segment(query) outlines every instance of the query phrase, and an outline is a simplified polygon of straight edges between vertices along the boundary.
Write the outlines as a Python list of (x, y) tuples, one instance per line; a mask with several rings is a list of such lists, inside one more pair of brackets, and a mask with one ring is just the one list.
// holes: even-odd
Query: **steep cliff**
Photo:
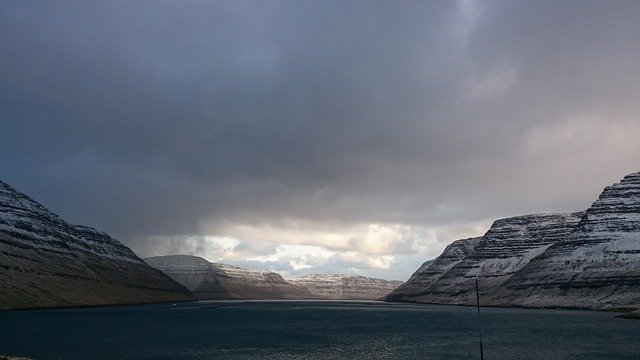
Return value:
[(306, 288), (288, 282), (279, 274), (268, 271), (242, 268), (218, 263), (212, 263), (200, 257), (187, 255), (172, 255), (147, 258), (143, 259), (151, 266), (158, 269), (186, 287), (200, 300), (247, 299), (310, 299), (315, 297)]
[(481, 239), (480, 237), (455, 241), (446, 247), (442, 254), (435, 259), (427, 261), (417, 270), (413, 274), (405, 283), (399, 286), (386, 296), (386, 301), (415, 301), (414, 298), (428, 289), (453, 267), (469, 257)]
[(586, 212), (571, 235), (565, 239), (552, 245), (540, 256), (534, 259), (513, 276), (499, 288), (487, 294), (486, 301), (499, 305), (544, 306), (597, 308), (619, 307), (640, 302), (640, 172), (625, 176), (619, 183), (606, 187), (599, 197)]
[(482, 305), (500, 306), (608, 308), (626, 306), (640, 303), (640, 173), (632, 173), (618, 183), (607, 187), (587, 211), (570, 214), (549, 214), (520, 216), (496, 221), (485, 235), (478, 239), (461, 240), (451, 244), (440, 257), (426, 263), (402, 286), (387, 297), (387, 301), (401, 301), (456, 304), (473, 304), (475, 300), (475, 277), (479, 280)]
[(339, 274), (331, 275), (313, 274), (287, 279), (289, 282), (306, 287), (312, 294), (322, 299), (341, 300), (376, 300), (384, 297), (403, 282), (397, 281), (387, 280), (356, 275), (343, 275)]
[[(487, 292), (499, 286), (533, 258), (546, 250), (548, 246), (566, 237), (579, 220), (582, 213), (572, 214), (542, 214), (519, 216), (495, 221), (483, 237), (455, 242), (434, 262), (438, 267), (429, 267), (423, 272), (414, 275), (415, 279), (405, 288), (412, 288), (412, 292), (406, 291), (403, 295), (392, 293), (387, 299), (391, 301), (409, 301), (458, 304), (472, 304), (475, 300), (475, 278), (479, 279), (481, 293)], [(459, 251), (462, 246), (465, 251)], [(419, 281), (427, 285), (420, 285)]]
[(70, 306), (82, 306), (193, 300), (193, 296), (185, 288), (158, 271), (148, 266), (128, 248), (105, 234), (84, 226), (70, 225), (35, 201), (0, 180), (0, 309)]

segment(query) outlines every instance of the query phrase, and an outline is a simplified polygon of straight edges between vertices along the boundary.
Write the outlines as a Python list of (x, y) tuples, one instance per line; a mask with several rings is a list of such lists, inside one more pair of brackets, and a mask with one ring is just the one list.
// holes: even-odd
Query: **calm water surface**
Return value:
[[(478, 359), (478, 347), (476, 309), (463, 307), (380, 303), (372, 302), (320, 302), (288, 301), (232, 302), (216, 301), (165, 305), (151, 305), (104, 308), (0, 312), (0, 353), (33, 357), (39, 359), (331, 359)], [(614, 314), (578, 311), (503, 309), (483, 309), (482, 313), (485, 359), (640, 359), (640, 321), (614, 318)]]

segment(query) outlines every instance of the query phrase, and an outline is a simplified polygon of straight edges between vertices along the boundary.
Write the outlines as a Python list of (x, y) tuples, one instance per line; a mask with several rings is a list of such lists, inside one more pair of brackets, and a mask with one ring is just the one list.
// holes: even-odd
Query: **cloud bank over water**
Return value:
[(640, 4), (636, 1), (591, 2), (449, 1), (423, 3), (270, 1), (188, 2), (42, 2), (14, 1), (0, 7), (0, 177), (73, 222), (90, 225), (114, 235), (142, 256), (187, 253), (241, 265), (259, 266), (294, 274), (314, 272), (351, 272), (404, 280), (418, 265), (457, 238), (481, 235), (495, 218), (519, 214), (586, 209), (603, 187), (640, 168), (640, 41)]

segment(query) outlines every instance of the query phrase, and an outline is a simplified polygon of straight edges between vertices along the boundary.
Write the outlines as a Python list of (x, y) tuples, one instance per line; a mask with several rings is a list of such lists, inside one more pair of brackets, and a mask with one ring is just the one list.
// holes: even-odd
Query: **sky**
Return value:
[(640, 1), (241, 1), (4, 1), (0, 7), (0, 178), (69, 221), (103, 230), (142, 256), (189, 254), (235, 265), (274, 270), (288, 276), (315, 273), (351, 273), (405, 281), (421, 263), (438, 255), (453, 240), (482, 235), (497, 218), (533, 213), (586, 210), (606, 185), (640, 169)]

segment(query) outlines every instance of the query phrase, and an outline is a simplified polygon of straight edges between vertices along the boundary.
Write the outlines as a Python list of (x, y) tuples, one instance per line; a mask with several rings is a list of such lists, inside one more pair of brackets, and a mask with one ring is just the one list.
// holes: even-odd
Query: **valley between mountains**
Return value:
[(203, 258), (189, 255), (169, 255), (141, 259), (128, 248), (106, 234), (87, 227), (69, 224), (28, 196), (0, 181), (0, 309), (88, 306), (204, 300), (285, 299), (380, 300), (399, 302), (471, 305), (475, 304), (475, 279), (479, 280), (482, 306), (578, 308), (599, 310), (632, 308), (640, 305), (640, 171), (626, 176), (619, 182), (606, 187), (590, 207), (582, 212), (526, 215), (496, 220), (484, 236), (453, 241), (438, 258), (426, 261), (405, 283), (348, 274), (312, 274), (299, 277), (286, 278), (272, 271), (241, 268), (225, 264), (210, 262)]

